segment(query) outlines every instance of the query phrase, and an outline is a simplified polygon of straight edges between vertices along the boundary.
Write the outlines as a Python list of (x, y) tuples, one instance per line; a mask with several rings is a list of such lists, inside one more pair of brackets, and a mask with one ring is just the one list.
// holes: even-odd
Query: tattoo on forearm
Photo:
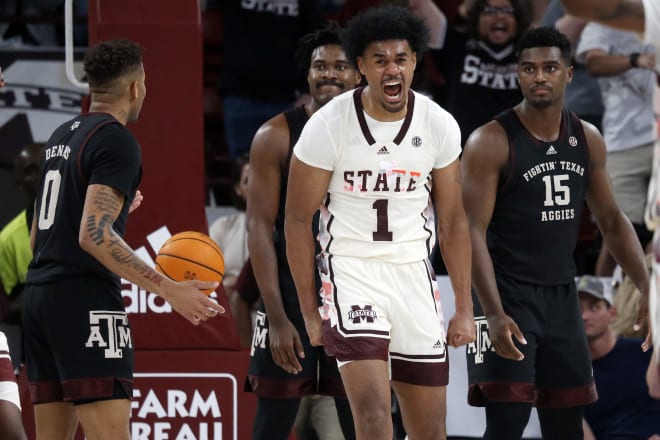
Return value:
[(96, 220), (96, 216), (92, 214), (88, 217), (87, 222), (87, 230), (90, 236), (96, 245), (102, 244), (105, 240), (105, 232), (106, 226), (111, 227), (114, 221), (112, 217), (108, 214), (104, 214), (98, 222)]
[(134, 255), (133, 251), (125, 245), (121, 240), (114, 239), (109, 242), (109, 247), (111, 247), (111, 257), (120, 264), (129, 266), (138, 272), (145, 279), (154, 283), (158, 286), (160, 286), (163, 279), (163, 276), (148, 266)]
[(97, 215), (89, 215), (87, 219), (87, 230), (89, 235), (97, 246), (109, 240), (107, 245), (110, 249), (110, 255), (119, 265), (127, 266), (136, 271), (145, 279), (159, 286), (163, 280), (163, 276), (147, 265), (134, 254), (133, 250), (128, 247), (118, 236), (112, 228), (116, 215), (121, 208), (124, 201), (110, 188), (103, 188), (96, 192), (94, 199), (92, 200), (93, 206), (101, 213), (101, 217), (97, 222)]

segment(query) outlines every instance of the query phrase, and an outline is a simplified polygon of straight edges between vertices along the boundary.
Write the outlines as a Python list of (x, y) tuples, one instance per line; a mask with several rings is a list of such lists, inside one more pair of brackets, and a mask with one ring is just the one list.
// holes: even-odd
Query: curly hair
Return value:
[(357, 66), (357, 58), (363, 55), (368, 45), (374, 42), (389, 40), (407, 40), (413, 52), (417, 53), (417, 60), (419, 61), (427, 47), (429, 39), (429, 30), (424, 22), (405, 7), (388, 5), (382, 7), (370, 8), (352, 17), (347, 23), (342, 36), (343, 47), (350, 62)]
[(307, 34), (300, 38), (298, 42), (298, 47), (296, 51), (296, 58), (299, 67), (303, 72), (307, 72), (310, 67), (312, 54), (319, 47), (327, 45), (334, 45), (341, 46), (341, 29), (336, 21), (330, 21), (323, 27), (313, 32)]
[[(513, 15), (517, 25), (517, 30), (514, 36), (514, 41), (518, 41), (521, 36), (529, 27), (532, 21), (533, 16), (533, 12), (529, 1), (521, 0), (509, 0), (514, 11)], [(469, 11), (466, 18), (466, 29), (469, 36), (474, 39), (480, 39), (479, 30), (479, 23), (480, 17), (485, 7), (489, 4), (489, 0), (476, 0), (473, 6)]]
[(519, 59), (522, 51), (529, 48), (548, 47), (555, 47), (560, 49), (562, 58), (567, 66), (571, 65), (572, 56), (571, 47), (571, 43), (565, 35), (553, 27), (547, 26), (532, 28), (524, 34), (519, 41), (515, 51)]
[(117, 79), (125, 75), (133, 73), (139, 69), (142, 64), (142, 55), (143, 51), (140, 45), (128, 39), (115, 39), (98, 43), (89, 49), (86, 53), (84, 59), (84, 70), (90, 87), (95, 87), (106, 86)]

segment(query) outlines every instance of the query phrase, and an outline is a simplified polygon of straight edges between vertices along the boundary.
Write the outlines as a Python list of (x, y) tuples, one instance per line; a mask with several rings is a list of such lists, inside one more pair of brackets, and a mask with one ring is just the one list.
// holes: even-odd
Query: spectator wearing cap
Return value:
[(585, 330), (589, 345), (592, 362), (594, 379), (599, 397), (598, 401), (586, 407), (584, 417), (586, 422), (584, 439), (612, 439), (616, 438), (660, 440), (660, 400), (651, 399), (645, 380), (645, 374), (651, 358), (651, 351), (643, 352), (640, 347), (642, 341), (637, 339), (617, 338), (610, 326), (616, 318), (616, 310), (611, 292), (598, 277), (586, 275), (576, 279)]

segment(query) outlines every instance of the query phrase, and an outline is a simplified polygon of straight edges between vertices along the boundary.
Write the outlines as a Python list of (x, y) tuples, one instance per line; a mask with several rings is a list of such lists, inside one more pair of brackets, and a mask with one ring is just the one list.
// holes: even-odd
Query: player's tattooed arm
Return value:
[(87, 193), (79, 237), (81, 247), (112, 271), (126, 279), (140, 285), (150, 284), (154, 287), (159, 287), (163, 281), (163, 277), (138, 257), (119, 235), (113, 230), (113, 225), (120, 213), (126, 198), (115, 189), (104, 185), (89, 185)]

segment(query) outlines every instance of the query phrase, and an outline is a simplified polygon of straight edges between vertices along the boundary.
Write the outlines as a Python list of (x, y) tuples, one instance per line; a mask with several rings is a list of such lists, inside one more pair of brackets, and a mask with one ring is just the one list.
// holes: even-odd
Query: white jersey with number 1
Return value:
[(305, 126), (293, 151), (298, 159), (310, 166), (333, 171), (321, 213), (319, 237), (322, 248), (327, 254), (380, 259), (394, 263), (405, 263), (427, 259), (435, 242), (434, 216), (431, 200), (431, 170), (445, 167), (457, 159), (460, 153), (460, 129), (451, 115), (428, 98), (415, 92), (409, 92), (407, 114), (403, 120), (392, 122), (381, 122), (370, 118), (362, 108), (361, 99), (362, 88), (336, 97), (313, 115)]

